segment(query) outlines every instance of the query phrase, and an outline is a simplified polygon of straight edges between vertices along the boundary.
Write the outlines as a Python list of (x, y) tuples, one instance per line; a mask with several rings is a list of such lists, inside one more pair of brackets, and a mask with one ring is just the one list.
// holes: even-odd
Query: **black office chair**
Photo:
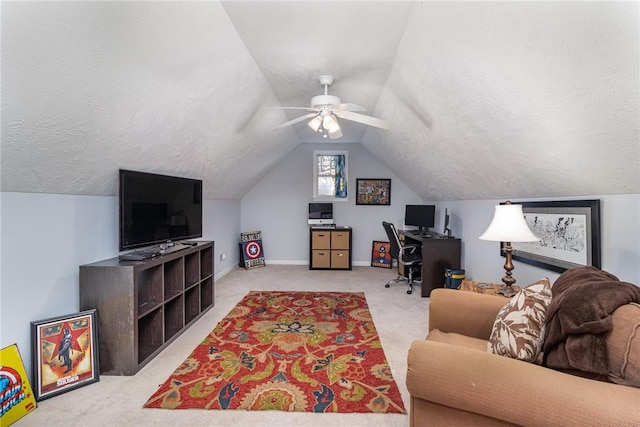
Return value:
[(383, 221), (382, 224), (388, 237), (390, 244), (390, 249), (391, 257), (397, 260), (399, 265), (402, 265), (408, 269), (408, 278), (400, 275), (395, 279), (390, 280), (385, 286), (386, 288), (390, 287), (390, 284), (396, 282), (408, 282), (408, 287), (407, 294), (411, 294), (413, 289), (413, 284), (421, 285), (421, 282), (413, 279), (414, 272), (422, 266), (422, 256), (418, 250), (419, 245), (402, 245), (399, 239), (395, 226), (391, 223)]

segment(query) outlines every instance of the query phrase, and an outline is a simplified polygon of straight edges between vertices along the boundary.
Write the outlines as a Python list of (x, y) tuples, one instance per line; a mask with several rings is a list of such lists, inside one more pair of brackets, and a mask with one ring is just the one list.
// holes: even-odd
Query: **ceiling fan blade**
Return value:
[(300, 110), (313, 111), (317, 111), (317, 109), (316, 108), (308, 107), (271, 107), (272, 109), (276, 109), (283, 110), (281, 109), (288, 110)]
[(331, 107), (333, 108), (332, 109), (340, 111), (366, 111), (366, 109), (365, 108), (355, 104), (351, 103), (342, 103)]
[(389, 129), (390, 125), (388, 121), (381, 119), (352, 112), (348, 111), (336, 111), (335, 113), (338, 117), (349, 120), (372, 126), (379, 128), (385, 129)]
[(316, 116), (317, 114), (318, 113), (314, 112), (302, 116), (297, 118), (281, 124), (273, 128), (275, 129), (284, 128), (305, 120), (312, 117)]

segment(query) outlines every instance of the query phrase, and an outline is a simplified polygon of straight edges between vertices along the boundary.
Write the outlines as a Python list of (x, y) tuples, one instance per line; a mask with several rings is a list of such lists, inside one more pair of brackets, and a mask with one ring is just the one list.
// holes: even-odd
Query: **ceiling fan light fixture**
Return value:
[(332, 114), (327, 114), (329, 115), (325, 115), (322, 121), (322, 125), (329, 133), (333, 133), (339, 131), (340, 131), (340, 127), (334, 115)]
[(293, 125), (302, 121), (309, 120), (307, 124), (314, 132), (323, 133), (323, 137), (339, 138), (343, 136), (338, 118), (363, 124), (383, 129), (389, 129), (389, 123), (385, 120), (362, 114), (355, 113), (358, 111), (365, 112), (366, 108), (350, 103), (342, 103), (340, 98), (336, 96), (328, 94), (328, 89), (334, 81), (334, 77), (327, 75), (319, 76), (319, 82), (324, 88), (324, 94), (312, 97), (310, 107), (278, 107), (289, 110), (303, 110), (310, 111), (310, 113), (288, 121), (275, 127), (277, 129)]
[(339, 127), (338, 126), (337, 130), (328, 133), (330, 139), (337, 139), (342, 137), (343, 135)]
[(341, 104), (341, 100), (339, 97), (325, 94), (326, 95), (322, 95), (314, 96), (311, 100), (311, 108), (316, 108), (324, 106), (330, 106), (337, 105)]
[(322, 121), (322, 117), (319, 115), (316, 116), (308, 122), (308, 126), (316, 132), (318, 132), (323, 120)]

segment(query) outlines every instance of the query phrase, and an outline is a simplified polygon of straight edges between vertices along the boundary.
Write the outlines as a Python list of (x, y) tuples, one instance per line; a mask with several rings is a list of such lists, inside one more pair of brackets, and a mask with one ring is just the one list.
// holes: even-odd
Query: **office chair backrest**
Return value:
[(390, 244), (390, 251), (392, 258), (398, 259), (400, 252), (400, 243), (398, 235), (394, 225), (391, 223), (384, 221), (383, 220), (382, 224), (388, 237)]

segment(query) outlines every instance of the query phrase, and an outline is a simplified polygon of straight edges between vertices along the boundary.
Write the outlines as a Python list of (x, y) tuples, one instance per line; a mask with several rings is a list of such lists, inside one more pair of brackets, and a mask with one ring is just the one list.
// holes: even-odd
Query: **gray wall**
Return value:
[[(242, 199), (241, 211), (243, 231), (261, 230), (267, 264), (308, 264), (309, 244), (306, 210), (312, 195), (312, 154), (314, 150), (349, 150), (349, 201), (334, 203), (334, 215), (338, 224), (353, 226), (353, 265), (370, 265), (372, 240), (387, 240), (381, 225), (382, 220), (393, 221), (400, 229), (404, 215), (404, 205), (412, 203), (431, 203), (421, 200), (361, 144), (301, 144)], [(534, 200), (601, 199), (602, 268), (615, 274), (621, 279), (640, 285), (640, 195), (583, 196)], [(482, 241), (478, 238), (490, 223), (495, 205), (505, 200), (470, 200), (466, 201), (436, 202), (436, 231), (442, 232), (444, 208), (449, 210), (453, 235), (462, 238), (462, 266), (466, 271), (467, 278), (479, 280), (499, 282), (504, 275), (504, 258), (499, 255), (498, 243)], [(356, 178), (391, 178), (391, 206), (356, 206), (354, 196)], [(515, 261), (514, 276), (520, 284), (527, 284), (544, 277), (555, 280), (557, 273)], [(519, 201), (530, 201), (533, 199), (513, 199)]]
[[(349, 151), (348, 164), (348, 201), (333, 202), (334, 216), (337, 225), (347, 225), (353, 227), (353, 262), (360, 265), (370, 265), (372, 240), (387, 240), (381, 224), (383, 219), (400, 225), (404, 217), (404, 205), (423, 202), (369, 151), (360, 144), (335, 144), (301, 144), (242, 199), (241, 210), (243, 231), (261, 230), (266, 260), (271, 263), (294, 264), (307, 264), (309, 258), (308, 203), (312, 201), (313, 187), (313, 150), (345, 150)], [(356, 178), (391, 178), (391, 206), (369, 206), (355, 205)]]
[[(118, 256), (118, 197), (82, 196), (0, 192), (2, 237), (1, 243), (0, 330), (1, 348), (16, 342), (27, 370), (31, 372), (30, 322), (76, 312), (79, 308), (78, 275), (80, 265)], [(237, 242), (240, 229), (240, 200), (204, 200), (203, 240), (215, 240), (215, 276), (219, 277), (237, 265), (238, 258), (229, 257), (224, 261), (219, 260), (219, 246), (230, 247)]]
[[(28, 372), (31, 364), (30, 322), (78, 311), (78, 266), (118, 255), (118, 218), (116, 197), (84, 196), (1, 192), (0, 199), (2, 236), (0, 250), (0, 347), (17, 343)], [(312, 194), (312, 153), (314, 149), (327, 149), (326, 145), (301, 145), (241, 200), (205, 200), (203, 239), (215, 241), (216, 277), (237, 266), (239, 232), (262, 230), (267, 263), (306, 264), (309, 256), (308, 227), (306, 222), (307, 206)], [(349, 150), (349, 171), (350, 201), (333, 204), (338, 224), (352, 226), (354, 230), (354, 265), (370, 265), (371, 240), (387, 240), (380, 223), (384, 219), (401, 225), (404, 213), (404, 204), (423, 202), (367, 150), (359, 144), (332, 144), (332, 148)], [(640, 285), (640, 194), (580, 197), (601, 199), (602, 235), (602, 267), (624, 280)], [(504, 258), (499, 256), (497, 243), (481, 241), (477, 238), (489, 224), (493, 213), (493, 206), (503, 200), (475, 200), (436, 203), (436, 229), (440, 232), (444, 207), (448, 208), (451, 215), (453, 234), (462, 238), (462, 265), (467, 271), (467, 278), (498, 282), (503, 275)], [(353, 196), (356, 178), (392, 178), (391, 206), (356, 206)], [(558, 274), (516, 262), (514, 274), (519, 284), (526, 284), (545, 276), (554, 281)], [(223, 262), (219, 256), (224, 252), (228, 255)], [(396, 293), (397, 298), (407, 294)]]
[[(615, 274), (619, 279), (640, 285), (640, 210), (640, 195), (594, 195), (569, 198), (540, 198), (535, 201), (551, 200), (600, 199), (601, 233), (601, 268)], [(484, 232), (491, 220), (495, 205), (505, 200), (475, 200), (439, 203), (440, 207), (447, 207), (452, 216), (451, 220), (454, 235), (462, 237), (463, 263), (468, 278), (478, 280), (499, 282), (504, 275), (504, 258), (499, 255), (498, 243), (478, 240), (478, 236)], [(514, 260), (515, 269), (513, 273), (519, 284), (527, 284), (547, 276), (553, 282), (559, 275), (551, 271), (534, 267)], [(513, 199), (517, 201), (533, 201), (524, 199)]]

